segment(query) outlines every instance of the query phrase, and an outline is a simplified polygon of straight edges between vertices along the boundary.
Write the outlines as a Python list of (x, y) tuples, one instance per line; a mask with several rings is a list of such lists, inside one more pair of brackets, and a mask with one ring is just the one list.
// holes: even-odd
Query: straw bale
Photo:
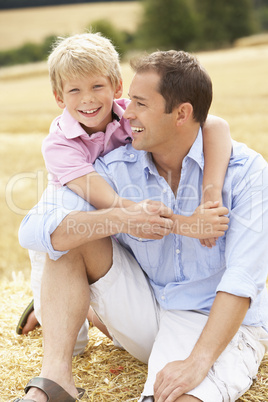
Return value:
[[(37, 328), (27, 336), (18, 336), (15, 331), (18, 319), (20, 315), (32, 296), (29, 282), (24, 280), (22, 275), (18, 275), (11, 281), (4, 281), (0, 282), (1, 303), (0, 308), (0, 373), (0, 402), (12, 401), (15, 397), (22, 396), (24, 387), (31, 378), (38, 375), (41, 367), (42, 355), (42, 328)], [(133, 358), (126, 352), (114, 347), (112, 343), (96, 329), (94, 328), (89, 331), (90, 340), (84, 354), (73, 358), (73, 372), (76, 385), (85, 388), (86, 393), (82, 401), (107, 402), (130, 401), (137, 401), (143, 388), (147, 373), (146, 365)], [(268, 400), (268, 355), (265, 356), (259, 370), (257, 378), (251, 388), (239, 401), (244, 402), (259, 402)]]

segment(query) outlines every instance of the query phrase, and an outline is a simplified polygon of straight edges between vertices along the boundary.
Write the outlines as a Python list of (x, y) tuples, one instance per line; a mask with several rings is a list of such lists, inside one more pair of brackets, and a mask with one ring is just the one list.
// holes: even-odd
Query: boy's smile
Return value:
[(122, 94), (122, 85), (120, 84), (118, 88), (114, 89), (109, 78), (104, 76), (92, 75), (90, 76), (74, 78), (63, 81), (62, 96), (61, 98), (57, 93), (55, 96), (58, 106), (62, 108), (66, 108), (73, 118), (78, 121), (88, 134), (92, 134), (100, 131), (105, 132), (107, 124), (112, 121), (112, 110), (113, 100), (120, 97)]

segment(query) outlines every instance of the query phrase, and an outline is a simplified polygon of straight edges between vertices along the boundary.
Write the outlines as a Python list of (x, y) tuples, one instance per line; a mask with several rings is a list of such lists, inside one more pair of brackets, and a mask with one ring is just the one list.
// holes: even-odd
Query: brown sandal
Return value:
[[(47, 402), (74, 402), (81, 399), (83, 397), (85, 390), (82, 388), (77, 388), (78, 394), (76, 399), (69, 394), (59, 385), (53, 381), (45, 378), (40, 377), (36, 377), (29, 381), (25, 388), (25, 393), (27, 393), (31, 387), (35, 387), (41, 390), (46, 394), (47, 398)], [(17, 398), (12, 402), (37, 402), (29, 399), (23, 399)]]

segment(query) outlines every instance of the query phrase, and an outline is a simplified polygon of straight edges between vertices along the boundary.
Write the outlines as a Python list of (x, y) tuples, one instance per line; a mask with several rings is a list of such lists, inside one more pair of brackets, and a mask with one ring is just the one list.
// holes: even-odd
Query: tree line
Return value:
[[(236, 39), (260, 32), (268, 31), (268, 0), (159, 0), (140, 0), (143, 7), (143, 12), (141, 20), (135, 32), (131, 33), (122, 30), (118, 27), (113, 26), (108, 20), (99, 20), (94, 22), (89, 26), (84, 28), (96, 32), (100, 32), (105, 36), (110, 38), (123, 58), (126, 53), (138, 49), (146, 50), (165, 49), (181, 49), (189, 51), (195, 51), (221, 48), (231, 46)], [(44, 40), (41, 44), (27, 43), (19, 48), (0, 52), (0, 66), (46, 60), (56, 36), (52, 35)]]
[[(65, 5), (70, 4), (87, 3), (104, 2), (115, 1), (113, 0), (0, 0), (0, 9), (24, 8), (31, 7), (39, 7), (48, 6)], [(115, 0), (118, 1), (135, 1), (133, 0)]]

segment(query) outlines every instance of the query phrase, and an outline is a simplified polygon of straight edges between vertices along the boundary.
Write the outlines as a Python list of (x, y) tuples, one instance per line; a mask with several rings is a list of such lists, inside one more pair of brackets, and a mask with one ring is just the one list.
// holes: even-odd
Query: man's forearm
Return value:
[(129, 208), (111, 208), (106, 210), (102, 210), (86, 212), (72, 212), (65, 217), (60, 224), (51, 235), (51, 243), (54, 250), (65, 251), (78, 247), (90, 241), (93, 241), (119, 233), (127, 233), (137, 237), (153, 239), (159, 239), (170, 233), (173, 226), (173, 221), (169, 218), (173, 215), (173, 211), (160, 202), (146, 200), (139, 203), (133, 203)]
[(154, 386), (154, 395), (156, 401), (165, 400), (167, 396), (172, 394), (173, 398), (171, 401), (177, 400), (182, 395), (193, 389), (201, 383), (216, 360), (226, 347), (238, 330), (249, 307), (249, 299), (239, 297), (223, 292), (218, 292), (206, 325), (203, 330), (192, 352), (188, 358), (184, 360), (178, 360), (168, 363), (163, 369), (158, 372)]
[(88, 242), (113, 235), (122, 231), (123, 224), (119, 217), (120, 215), (118, 209), (114, 208), (106, 211), (101, 210), (88, 212), (80, 211), (82, 212), (74, 211), (67, 215), (51, 235), (51, 244), (55, 250), (64, 251), (73, 249)]
[(249, 308), (250, 300), (249, 298), (240, 297), (224, 292), (218, 292), (215, 299), (206, 325), (203, 330), (201, 335), (192, 352), (189, 359), (193, 361), (200, 361), (205, 370), (207, 372), (227, 346), (239, 329)]

